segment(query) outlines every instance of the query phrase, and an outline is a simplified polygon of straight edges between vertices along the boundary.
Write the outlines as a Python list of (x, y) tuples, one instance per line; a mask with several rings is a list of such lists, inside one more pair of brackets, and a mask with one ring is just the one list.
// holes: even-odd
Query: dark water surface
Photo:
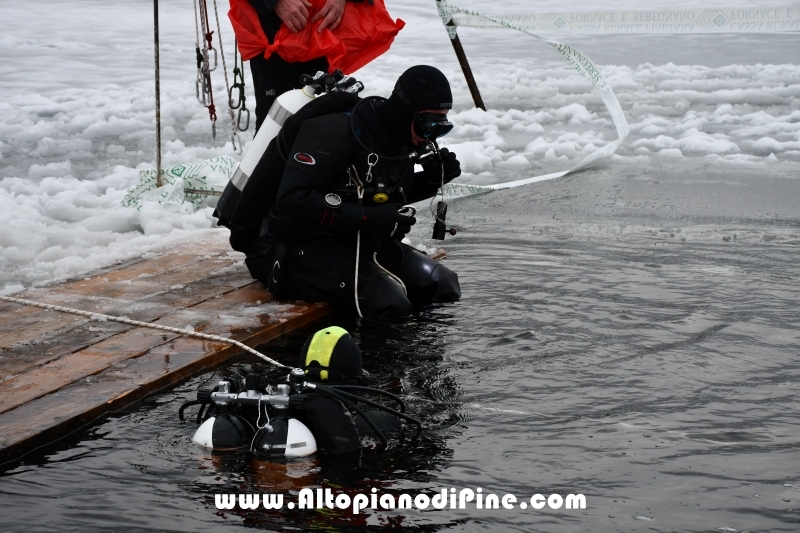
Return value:
[[(196, 425), (177, 421), (177, 409), (212, 372), (138, 404), (5, 471), (0, 478), (3, 531), (238, 531), (245, 527), (276, 531), (334, 531), (369, 524), (389, 529), (564, 532), (579, 531), (800, 531), (800, 426), (797, 415), (800, 368), (798, 328), (800, 216), (797, 201), (800, 183), (789, 175), (768, 178), (729, 174), (609, 168), (453, 203), (450, 217), (462, 232), (446, 243), (448, 265), (459, 273), (465, 295), (460, 302), (427, 311), (408, 324), (377, 327), (347, 319), (328, 320), (354, 332), (378, 385), (402, 393), (427, 426), (420, 438), (407, 437), (384, 451), (366, 450), (357, 465), (322, 456), (284, 464), (262, 463), (239, 454), (211, 458), (190, 443)], [(586, 510), (477, 509), (373, 512), (355, 517), (347, 511), (216, 511), (213, 493), (280, 492), (286, 495), (303, 487), (330, 487), (343, 492), (410, 492), (483, 487), (484, 493), (514, 494), (521, 500), (537, 493), (585, 494)], [(292, 364), (308, 330), (264, 347), (271, 355)], [(252, 366), (267, 371), (267, 367), (245, 359), (224, 366)], [(430, 221), (422, 218), (418, 235), (428, 235)]]

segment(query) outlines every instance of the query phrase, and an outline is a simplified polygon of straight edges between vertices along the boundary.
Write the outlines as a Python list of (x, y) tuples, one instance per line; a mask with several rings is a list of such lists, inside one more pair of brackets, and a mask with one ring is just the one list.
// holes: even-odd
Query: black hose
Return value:
[[(198, 405), (202, 403), (196, 400), (192, 400), (190, 401), (184, 402), (179, 409), (178, 415), (179, 415), (179, 420), (184, 421), (184, 413), (185, 409), (191, 406)], [(202, 406), (201, 409), (202, 411)]]
[(339, 390), (349, 389), (350, 390), (356, 390), (373, 393), (379, 395), (385, 396), (395, 401), (400, 407), (400, 411), (404, 413), (406, 409), (404, 402), (397, 396), (389, 392), (374, 388), (357, 385), (344, 385), (327, 385), (327, 387)]
[(196, 418), (196, 422), (198, 425), (202, 423), (204, 421), (203, 417), (205, 409), (207, 408), (209, 404), (204, 403), (200, 403), (201, 406), (197, 414)]
[[(417, 425), (422, 426), (421, 421), (414, 418), (401, 412), (367, 399), (344, 391), (338, 390), (337, 393), (347, 398), (353, 399), (387, 412)], [(317, 390), (322, 386), (317, 385)]]
[(369, 101), (376, 100), (385, 101), (386, 98), (379, 96), (369, 96), (360, 100), (352, 109), (350, 119), (350, 125), (351, 133), (361, 148), (369, 153), (376, 153), (381, 160), (394, 161), (408, 160), (411, 159), (410, 155), (398, 156), (390, 156), (382, 154), (378, 154), (364, 143), (356, 132), (355, 123), (356, 111), (360, 106)]
[(358, 405), (343, 396), (337, 391), (321, 386), (317, 385), (316, 391), (329, 396), (341, 402), (345, 405), (351, 408), (357, 412), (373, 430), (385, 446), (388, 442), (388, 440), (375, 423), (375, 422), (370, 419)]

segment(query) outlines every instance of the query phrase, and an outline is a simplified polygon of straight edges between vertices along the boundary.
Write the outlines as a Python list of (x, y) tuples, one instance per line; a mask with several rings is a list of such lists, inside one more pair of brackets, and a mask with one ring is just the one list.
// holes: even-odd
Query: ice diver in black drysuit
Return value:
[[(305, 393), (306, 398), (301, 409), (292, 410), (291, 414), (305, 424), (313, 433), (319, 450), (330, 453), (350, 454), (361, 451), (361, 436), (376, 436), (373, 424), (380, 432), (392, 432), (400, 429), (404, 423), (396, 416), (383, 410), (371, 409), (364, 411), (362, 416), (353, 416), (348, 408), (338, 400), (319, 393)], [(362, 370), (362, 357), (358, 345), (345, 329), (333, 326), (318, 331), (307, 340), (301, 350), (300, 357), (300, 367), (304, 369), (309, 381), (330, 385), (368, 385), (368, 379)], [(371, 424), (366, 421), (363, 416), (370, 417)]]
[[(195, 437), (201, 433), (202, 446), (218, 450), (247, 449), (259, 457), (272, 459), (286, 456), (292, 418), (299, 420), (314, 435), (315, 449), (324, 453), (340, 454), (344, 466), (360, 457), (363, 437), (371, 436), (388, 443), (387, 435), (402, 430), (408, 423), (421, 430), (421, 422), (406, 412), (406, 406), (399, 397), (389, 392), (370, 387), (370, 378), (363, 369), (360, 347), (345, 329), (332, 326), (318, 331), (308, 338), (301, 349), (298, 367), (292, 370), (286, 381), (290, 386), (282, 392), (279, 385), (278, 396), (272, 396), (272, 388), (264, 385), (264, 376), (256, 373), (241, 374), (237, 372), (224, 378), (215, 389), (201, 387), (195, 400), (184, 402), (177, 415), (184, 421), (184, 411), (192, 405), (202, 405), (196, 419), (202, 425)], [(214, 392), (233, 393), (235, 399), (213, 400)], [(288, 403), (271, 404), (269, 398), (277, 398), (282, 394), (288, 394)], [(262, 412), (262, 398), (266, 391), (267, 395)], [(202, 430), (211, 420), (210, 429)], [(244, 401), (240, 402), (241, 394), (245, 391)], [(219, 391), (224, 382), (226, 390)]]
[[(252, 276), (267, 285), (277, 298), (327, 302), (355, 311), (356, 250), (359, 246), (357, 308), (363, 318), (392, 319), (411, 315), (412, 307), (438, 301), (452, 301), (461, 297), (457, 274), (400, 241), (416, 222), (415, 217), (401, 211), (404, 206), (433, 196), (439, 187), (461, 175), (460, 164), (455, 155), (444, 148), (420, 162), (423, 172), (415, 172), (415, 152), (421, 152), (427, 144), (453, 129), (445, 114), (452, 108), (452, 95), (447, 77), (433, 66), (417, 65), (402, 73), (388, 99), (334, 93), (319, 97), (286, 121), (279, 135), (270, 144), (243, 193), (238, 208), (247, 212), (248, 223), (219, 220), (230, 228), (232, 248), (246, 253), (246, 264)], [(319, 115), (314, 114), (338, 106), (345, 108)]]

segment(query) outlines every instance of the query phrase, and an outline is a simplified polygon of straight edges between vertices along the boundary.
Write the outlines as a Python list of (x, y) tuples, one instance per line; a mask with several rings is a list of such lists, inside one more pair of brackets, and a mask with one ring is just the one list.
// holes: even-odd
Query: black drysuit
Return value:
[[(310, 429), (315, 438), (317, 446), (320, 451), (335, 453), (349, 453), (361, 450), (361, 436), (376, 436), (371, 426), (360, 416), (354, 417), (346, 406), (339, 401), (317, 393), (305, 393), (306, 400), (302, 409), (293, 410), (292, 414)], [(364, 410), (365, 415), (383, 432), (395, 431), (402, 427), (402, 421), (394, 415), (378, 409)]]
[[(274, 205), (262, 223), (260, 234), (246, 249), (246, 263), (253, 277), (269, 285), (276, 259), (280, 260), (280, 298), (324, 301), (354, 309), (357, 233), (361, 229), (358, 271), (358, 303), (363, 316), (373, 318), (394, 318), (410, 315), (413, 305), (458, 299), (460, 292), (457, 276), (443, 265), (399, 241), (402, 235), (384, 238), (375, 235), (370, 226), (364, 225), (364, 207), (393, 204), (410, 204), (433, 196), (442, 182), (441, 166), (433, 157), (418, 174), (414, 172), (414, 160), (408, 157), (409, 149), (401, 140), (412, 124), (382, 124), (381, 101), (370, 99), (359, 104), (351, 128), (351, 112), (329, 114), (305, 120), (285, 156), (286, 164)], [(360, 204), (356, 184), (359, 180), (364, 186), (363, 199)], [(279, 149), (280, 143), (272, 142), (265, 155)], [(333, 201), (325, 195), (335, 195), (342, 200), (337, 207)], [(384, 268), (400, 279), (399, 284)], [(370, 171), (368, 162), (376, 162)]]

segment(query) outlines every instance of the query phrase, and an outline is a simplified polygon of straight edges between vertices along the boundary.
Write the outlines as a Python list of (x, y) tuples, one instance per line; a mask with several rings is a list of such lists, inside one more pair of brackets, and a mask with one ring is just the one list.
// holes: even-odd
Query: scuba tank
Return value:
[(219, 451), (238, 450), (247, 447), (252, 440), (254, 433), (252, 426), (244, 418), (228, 413), (221, 413), (206, 420), (197, 430), (192, 438), (192, 442), (199, 447)]
[(242, 191), (272, 139), (276, 137), (286, 119), (294, 114), (306, 104), (315, 98), (315, 88), (311, 85), (307, 85), (302, 88), (288, 91), (282, 94), (275, 100), (255, 137), (252, 145), (235, 169), (231, 181), (238, 191)]
[[(213, 452), (237, 450), (246, 450), (264, 459), (292, 458), (310, 455), (317, 451), (317, 440), (309, 427), (288, 413), (301, 413), (311, 393), (320, 394), (338, 401), (361, 417), (361, 426), (369, 430), (383, 442), (388, 442), (379, 426), (380, 420), (373, 411), (366, 414), (359, 404), (369, 406), (421, 427), (421, 422), (405, 413), (405, 406), (401, 399), (388, 392), (364, 386), (344, 384), (324, 384), (308, 380), (304, 369), (294, 368), (284, 382), (274, 388), (261, 386), (263, 376), (251, 373), (243, 378), (239, 375), (220, 380), (214, 389), (199, 389), (196, 400), (185, 402), (179, 410), (179, 419), (184, 420), (184, 410), (193, 404), (201, 406), (196, 418), (200, 425), (191, 440), (196, 446)], [(371, 394), (396, 402), (399, 411), (359, 395)]]
[[(192, 438), (192, 442), (199, 447), (214, 450), (237, 450), (246, 447), (252, 439), (255, 432), (251, 424), (244, 417), (232, 412), (228, 402), (221, 401), (215, 404), (214, 416), (209, 416), (198, 429)], [(197, 403), (202, 405), (206, 402), (211, 402), (213, 391), (200, 389), (197, 395), (198, 399)], [(235, 384), (228, 381), (220, 381), (218, 385), (214, 390), (228, 393)], [(180, 413), (182, 418), (182, 409)]]
[[(290, 406), (290, 386), (282, 384), (277, 386), (277, 394), (263, 394), (258, 390), (259, 376), (251, 373), (245, 380), (245, 386), (248, 390), (244, 392), (230, 392), (239, 388), (235, 380), (221, 380), (213, 391), (203, 390), (198, 391), (198, 402), (186, 402), (191, 404), (211, 402), (214, 406), (214, 415), (207, 418), (199, 427), (192, 438), (192, 442), (199, 447), (213, 451), (224, 451), (248, 449), (260, 456), (270, 456), (299, 457), (314, 454), (317, 450), (316, 440), (307, 426), (298, 420), (281, 414)], [(241, 406), (256, 405), (258, 412), (255, 422), (256, 431)], [(272, 418), (267, 415), (267, 405), (274, 409)], [(179, 412), (182, 419), (183, 410), (189, 405), (184, 404)]]
[(335, 92), (343, 92), (355, 95), (364, 88), (363, 84), (337, 70), (332, 75), (321, 71), (312, 76), (302, 75), (299, 81), (304, 88), (291, 90), (282, 94), (274, 101), (251, 146), (235, 169), (232, 177), (218, 201), (215, 214), (220, 220), (219, 225), (244, 226), (248, 224), (241, 224), (240, 219), (247, 216), (237, 212), (241, 210), (240, 199), (269, 145), (279, 134), (285, 122), (307, 104), (323, 94)]
[(310, 455), (317, 451), (316, 439), (307, 426), (297, 419), (288, 417), (278, 417), (270, 420), (269, 424), (258, 431), (254, 438), (250, 451), (261, 457), (298, 457)]
[[(265, 376), (254, 373), (227, 375), (212, 389), (200, 387), (196, 400), (184, 402), (177, 413), (182, 421), (186, 408), (193, 405), (201, 405), (195, 419), (200, 425), (192, 440), (196, 445), (213, 451), (247, 449), (261, 458), (300, 457), (317, 452), (318, 441), (321, 448), (349, 452), (361, 447), (360, 435), (376, 435), (383, 443), (388, 442), (381, 429), (392, 431), (402, 428), (401, 421), (409, 422), (421, 429), (421, 422), (405, 413), (407, 407), (400, 398), (389, 392), (365, 386), (367, 377), (362, 368), (361, 352), (357, 344), (344, 329), (333, 326), (316, 332), (302, 347), (300, 357), (302, 368), (293, 368), (283, 382), (274, 387), (264, 384)], [(393, 401), (397, 409), (384, 405), (385, 401)], [(319, 433), (317, 439), (306, 424)], [(375, 396), (377, 401), (364, 396)]]

